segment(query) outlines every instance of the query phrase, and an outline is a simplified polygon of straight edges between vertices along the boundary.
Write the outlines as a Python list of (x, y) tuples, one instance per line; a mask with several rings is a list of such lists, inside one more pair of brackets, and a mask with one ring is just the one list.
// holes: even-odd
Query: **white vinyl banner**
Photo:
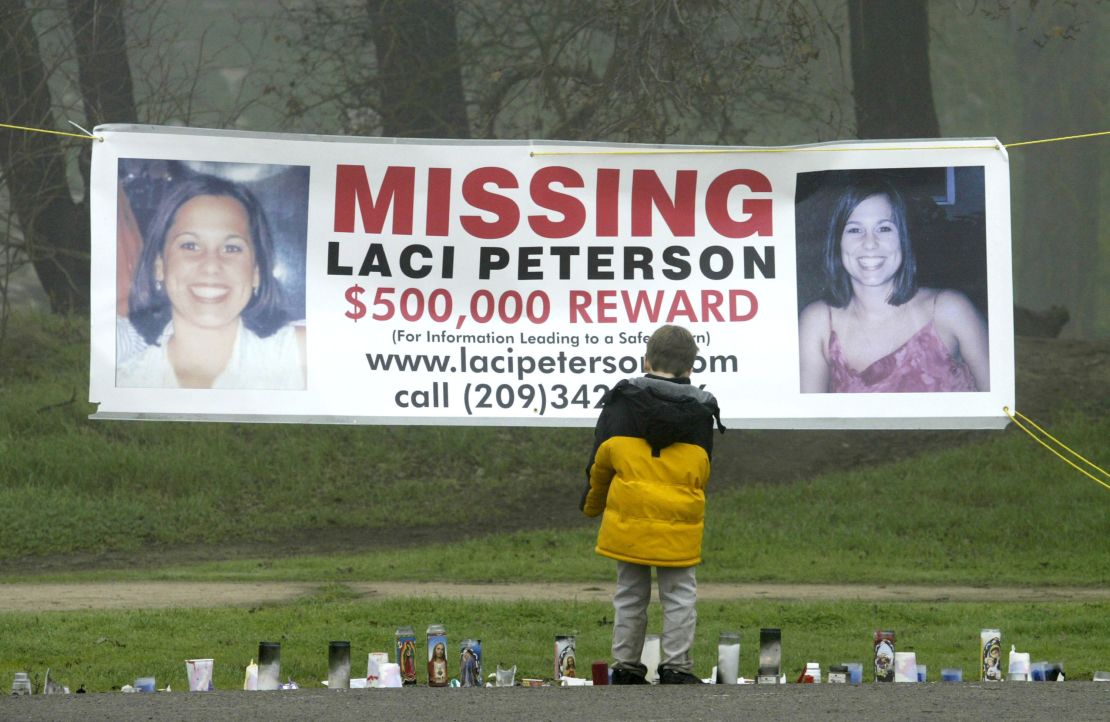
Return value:
[(511, 141), (448, 141), (283, 135), (111, 124), (96, 129), (92, 173), (92, 291), (90, 400), (100, 406), (93, 418), (397, 424), (593, 425), (604, 394), (618, 379), (642, 375), (646, 341), (664, 323), (689, 328), (699, 348), (691, 379), (717, 396), (726, 426), (756, 428), (1001, 428), (1014, 396), (1008, 159), (997, 139), (844, 142), (785, 148), (734, 148)]

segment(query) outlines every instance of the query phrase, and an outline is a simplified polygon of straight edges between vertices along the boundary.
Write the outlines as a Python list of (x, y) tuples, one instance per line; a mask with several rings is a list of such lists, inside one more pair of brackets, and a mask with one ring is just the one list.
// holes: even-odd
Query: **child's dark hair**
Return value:
[(646, 360), (654, 371), (680, 376), (688, 373), (692, 369), (698, 348), (692, 335), (687, 329), (676, 325), (664, 325), (653, 333), (647, 343)]

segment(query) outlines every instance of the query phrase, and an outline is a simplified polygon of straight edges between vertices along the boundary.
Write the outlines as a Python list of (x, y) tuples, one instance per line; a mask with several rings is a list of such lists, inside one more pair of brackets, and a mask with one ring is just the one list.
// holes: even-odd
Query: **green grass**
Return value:
[[(1106, 585), (1110, 580), (1110, 493), (1071, 469), (1015, 429), (988, 442), (931, 454), (893, 464), (781, 486), (753, 486), (713, 500), (707, 520), (705, 573), (731, 580), (791, 580), (918, 583)], [(1089, 449), (1105, 458), (1110, 418), (1094, 419), (1076, 413), (1062, 415), (1053, 431), (1079, 449)]]
[[(1107, 491), (1065, 466), (1015, 430), (988, 442), (887, 465), (784, 485), (746, 487), (710, 495), (701, 580), (720, 582), (766, 581), (1104, 586), (1110, 581), (1110, 518)], [(172, 483), (148, 484), (148, 491), (118, 491), (105, 497), (81, 491), (82, 481), (6, 485), (0, 492), (3, 505), (0, 546), (10, 556), (67, 550), (136, 549), (139, 543), (224, 542), (264, 535), (278, 518), (293, 528), (325, 527), (354, 516), (385, 531), (413, 506), (436, 507), (437, 480), (413, 480), (389, 505), (349, 503), (359, 484), (336, 494), (334, 504), (319, 496), (303, 504), (314, 484), (299, 477), (254, 505), (236, 489), (222, 490), (213, 482), (207, 496), (175, 496)], [(426, 579), (430, 576), (447, 581), (554, 581), (609, 580), (612, 564), (592, 554), (595, 524), (579, 527), (491, 534), (472, 539), (334, 555), (237, 560), (191, 565), (66, 574), (65, 578), (304, 580)], [(1091, 419), (1078, 413), (1062, 416), (1055, 431), (1079, 448), (1097, 448), (1110, 434), (1110, 419)], [(423, 514), (451, 530), (464, 518), (481, 528), (497, 528), (496, 515), (452, 506)], [(376, 499), (389, 494), (372, 483)], [(6, 575), (8, 581), (37, 575)], [(206, 532), (190, 530), (207, 524)]]
[(0, 560), (77, 552), (138, 551), (153, 546), (279, 541), (284, 536), (338, 528), (356, 528), (388, 534), (399, 525), (449, 529), (470, 518), (491, 529), (533, 503), (537, 490), (565, 484), (577, 491), (591, 434), (587, 429), (378, 427), (113, 422), (89, 421), (87, 328), (78, 320), (36, 315), (15, 317), (0, 353)]
[[(593, 523), (550, 531), (490, 535), (514, 517), (534, 515), (540, 528), (549, 505), (574, 508), (591, 435), (587, 429), (376, 427), (110, 422), (87, 420), (87, 328), (81, 320), (31, 314), (13, 317), (0, 359), (0, 559), (103, 552), (132, 553), (191, 545), (229, 546), (328, 535), (340, 545), (349, 535), (352, 551), (366, 548), (366, 539), (382, 538), (385, 549), (350, 555), (235, 562), (137, 573), (150, 576), (341, 580), (375, 578), (479, 580), (604, 579), (610, 570), (591, 555)], [(1013, 428), (985, 442), (887, 465), (790, 484), (710, 491), (702, 577), (716, 581), (772, 581), (1091, 585), (1110, 584), (1110, 518), (1107, 491), (1063, 464)], [(1076, 412), (1059, 414), (1052, 431), (1105, 467), (1110, 420)], [(428, 544), (396, 549), (397, 528), (425, 528)]]
[[(236, 688), (261, 639), (282, 641), (284, 670), (304, 685), (325, 677), (328, 640), (351, 639), (358, 672), (367, 652), (389, 649), (395, 625), (445, 622), (455, 643), (465, 635), (483, 639), (488, 670), (497, 662), (518, 664), (521, 676), (550, 676), (553, 635), (576, 632), (581, 663), (608, 658), (611, 606), (600, 603), (484, 603), (419, 599), (370, 602), (353, 599), (343, 582), (377, 580), (612, 582), (612, 563), (593, 554), (594, 525), (507, 533), (495, 531), (526, 509), (542, 520), (553, 503), (575, 504), (591, 434), (586, 429), (400, 428), (91, 422), (87, 402), (87, 323), (80, 319), (28, 315), (14, 317), (0, 352), (0, 560), (111, 552), (143, 559), (145, 549), (278, 541), (287, 533), (387, 540), (375, 551), (44, 574), (10, 573), (3, 580), (175, 579), (180, 580), (307, 580), (329, 585), (308, 600), (256, 608), (0, 614), (0, 680), (19, 670), (53, 670), (65, 684), (103, 691), (149, 674), (184, 689), (184, 658), (215, 656), (217, 687)], [(701, 582), (838, 582), (1105, 587), (1110, 581), (1110, 497), (1107, 491), (1064, 465), (1014, 429), (982, 443), (891, 464), (789, 484), (710, 491)], [(1110, 641), (1110, 603), (744, 603), (700, 603), (696, 671), (707, 676), (715, 655), (716, 632), (726, 628), (743, 631), (742, 674), (753, 675), (755, 642), (759, 626), (783, 627), (787, 672), (807, 662), (865, 661), (874, 628), (894, 628), (902, 649), (913, 648), (935, 677), (942, 667), (961, 666), (972, 680), (978, 629), (1000, 626), (1005, 650), (1012, 642), (1038, 660), (1063, 661), (1072, 679), (1105, 667)], [(1106, 468), (1110, 420), (1070, 411), (1054, 418), (1052, 432)], [(409, 525), (431, 530), (426, 542), (398, 548), (389, 539)], [(456, 529), (493, 532), (457, 539)]]
[[(73, 689), (82, 684), (90, 691), (108, 691), (148, 675), (176, 690), (187, 690), (184, 659), (199, 657), (215, 658), (214, 683), (218, 689), (241, 689), (245, 665), (256, 656), (258, 641), (281, 641), (283, 676), (290, 676), (303, 687), (318, 687), (327, 676), (327, 642), (340, 638), (352, 642), (352, 674), (364, 675), (367, 652), (391, 651), (396, 625), (412, 625), (421, 637), (427, 623), (445, 623), (453, 649), (465, 637), (482, 639), (486, 673), (498, 664), (518, 666), (518, 677), (553, 678), (553, 640), (556, 634), (576, 634), (579, 667), (586, 675), (591, 661), (609, 659), (612, 608), (607, 603), (489, 603), (418, 599), (367, 602), (351, 600), (343, 586), (332, 586), (316, 596), (293, 603), (248, 609), (209, 609), (7, 614), (0, 617), (7, 632), (0, 646), (0, 679), (10, 679), (15, 671), (35, 669), (38, 683), (45, 668)], [(1089, 679), (1093, 670), (1105, 668), (1110, 636), (1105, 620), (1110, 609), (1109, 603), (991, 604), (942, 603), (785, 603), (749, 601), (701, 603), (694, 657), (696, 674), (708, 676), (716, 659), (716, 636), (721, 630), (741, 631), (741, 674), (751, 678), (755, 673), (759, 627), (776, 626), (783, 630), (783, 670), (794, 677), (807, 661), (818, 661), (826, 673), (829, 664), (869, 661), (871, 635), (876, 628), (896, 630), (898, 650), (914, 651), (936, 681), (942, 668), (961, 667), (966, 680), (978, 679), (976, 659), (979, 629), (986, 626), (1002, 628), (1004, 650), (1012, 643), (1038, 660), (1063, 662), (1070, 679)], [(658, 610), (654, 608), (648, 632), (660, 631)]]

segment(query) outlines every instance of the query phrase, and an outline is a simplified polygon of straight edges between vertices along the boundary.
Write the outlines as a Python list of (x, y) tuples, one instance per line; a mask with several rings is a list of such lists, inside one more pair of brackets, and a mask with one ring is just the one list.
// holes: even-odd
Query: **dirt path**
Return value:
[[(291, 601), (314, 592), (323, 584), (312, 582), (108, 582), (56, 584), (0, 584), (0, 613), (76, 610), (240, 606)], [(1110, 589), (1071, 587), (1004, 587), (757, 584), (702, 584), (698, 588), (699, 600), (764, 599), (798, 601), (843, 600), (934, 602), (938, 601), (969, 602), (1007, 601), (1032, 602), (1110, 600)], [(547, 600), (610, 601), (612, 590), (609, 585), (563, 583), (524, 584), (459, 584), (396, 582), (360, 582), (345, 585), (366, 599), (433, 597), (461, 598), (488, 601)]]

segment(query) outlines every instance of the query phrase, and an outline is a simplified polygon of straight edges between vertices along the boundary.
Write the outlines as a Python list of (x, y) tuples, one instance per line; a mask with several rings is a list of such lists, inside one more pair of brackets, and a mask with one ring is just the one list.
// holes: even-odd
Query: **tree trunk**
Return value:
[[(81, 202), (74, 201), (66, 175), (66, 149), (57, 135), (5, 130), (0, 131), (0, 166), (23, 237), (22, 250), (30, 260), (55, 312), (86, 311), (89, 305), (90, 273), (89, 269), (90, 227), (87, 192)], [(125, 39), (121, 0), (67, 0), (79, 72), (79, 84), (89, 128), (106, 121), (135, 122), (137, 117)], [(35, 128), (54, 129), (55, 123), (45, 67), (30, 13), (22, 0), (0, 0), (0, 109), (0, 113), (8, 123)], [(78, 155), (81, 174), (87, 191), (91, 142), (74, 141), (81, 144)]]
[(136, 107), (126, 45), (122, 2), (118, 0), (68, 0), (67, 5), (79, 62), (79, 83), (89, 129), (96, 125), (108, 122), (133, 123), (137, 121)]
[[(74, 37), (79, 73), (79, 86), (83, 101), (88, 130), (107, 122), (137, 123), (137, 113), (128, 58), (122, 0), (67, 0), (67, 9)], [(79, 170), (86, 189), (90, 189), (91, 143), (86, 143), (78, 155)]]
[[(1015, 238), (1015, 296), (1018, 303), (1039, 311), (1057, 305), (1067, 309), (1072, 320), (1064, 329), (1065, 336), (1095, 338), (1108, 326), (1105, 296), (1100, 297), (1106, 287), (1107, 249), (1099, 250), (1103, 192), (1100, 187), (1101, 164), (1107, 157), (1105, 139), (1089, 139), (1020, 148), (1011, 152), (1015, 172), (1022, 175), (1019, 231)], [(1089, 12), (1086, 24), (1072, 37), (1041, 40), (1033, 33), (1016, 33), (1016, 59), (1023, 78), (1022, 127), (1024, 140), (1083, 133), (1106, 128), (1107, 96), (1105, 85), (1098, 82), (1100, 49), (1099, 13)], [(1066, 27), (1069, 16), (1067, 7), (1047, 6), (1041, 23), (1049, 27)], [(1070, 73), (1071, 68), (1087, 68), (1090, 75)]]
[[(55, 312), (84, 311), (89, 305), (89, 217), (86, 206), (73, 202), (67, 181), (63, 148), (58, 136), (0, 128), (0, 166), (23, 237), (23, 250), (30, 260)], [(10, 124), (50, 129), (55, 127), (45, 69), (30, 14), (21, 0), (0, 0), (0, 115)]]
[(934, 105), (928, 51), (928, 18), (925, 0), (849, 0), (852, 78), (858, 138), (934, 138), (940, 135), (939, 124)]
[(372, 33), (378, 65), (378, 80), (381, 90), (381, 113), (384, 136), (461, 138), (470, 137), (458, 52), (455, 7), (453, 0), (367, 0), (372, 22)]

